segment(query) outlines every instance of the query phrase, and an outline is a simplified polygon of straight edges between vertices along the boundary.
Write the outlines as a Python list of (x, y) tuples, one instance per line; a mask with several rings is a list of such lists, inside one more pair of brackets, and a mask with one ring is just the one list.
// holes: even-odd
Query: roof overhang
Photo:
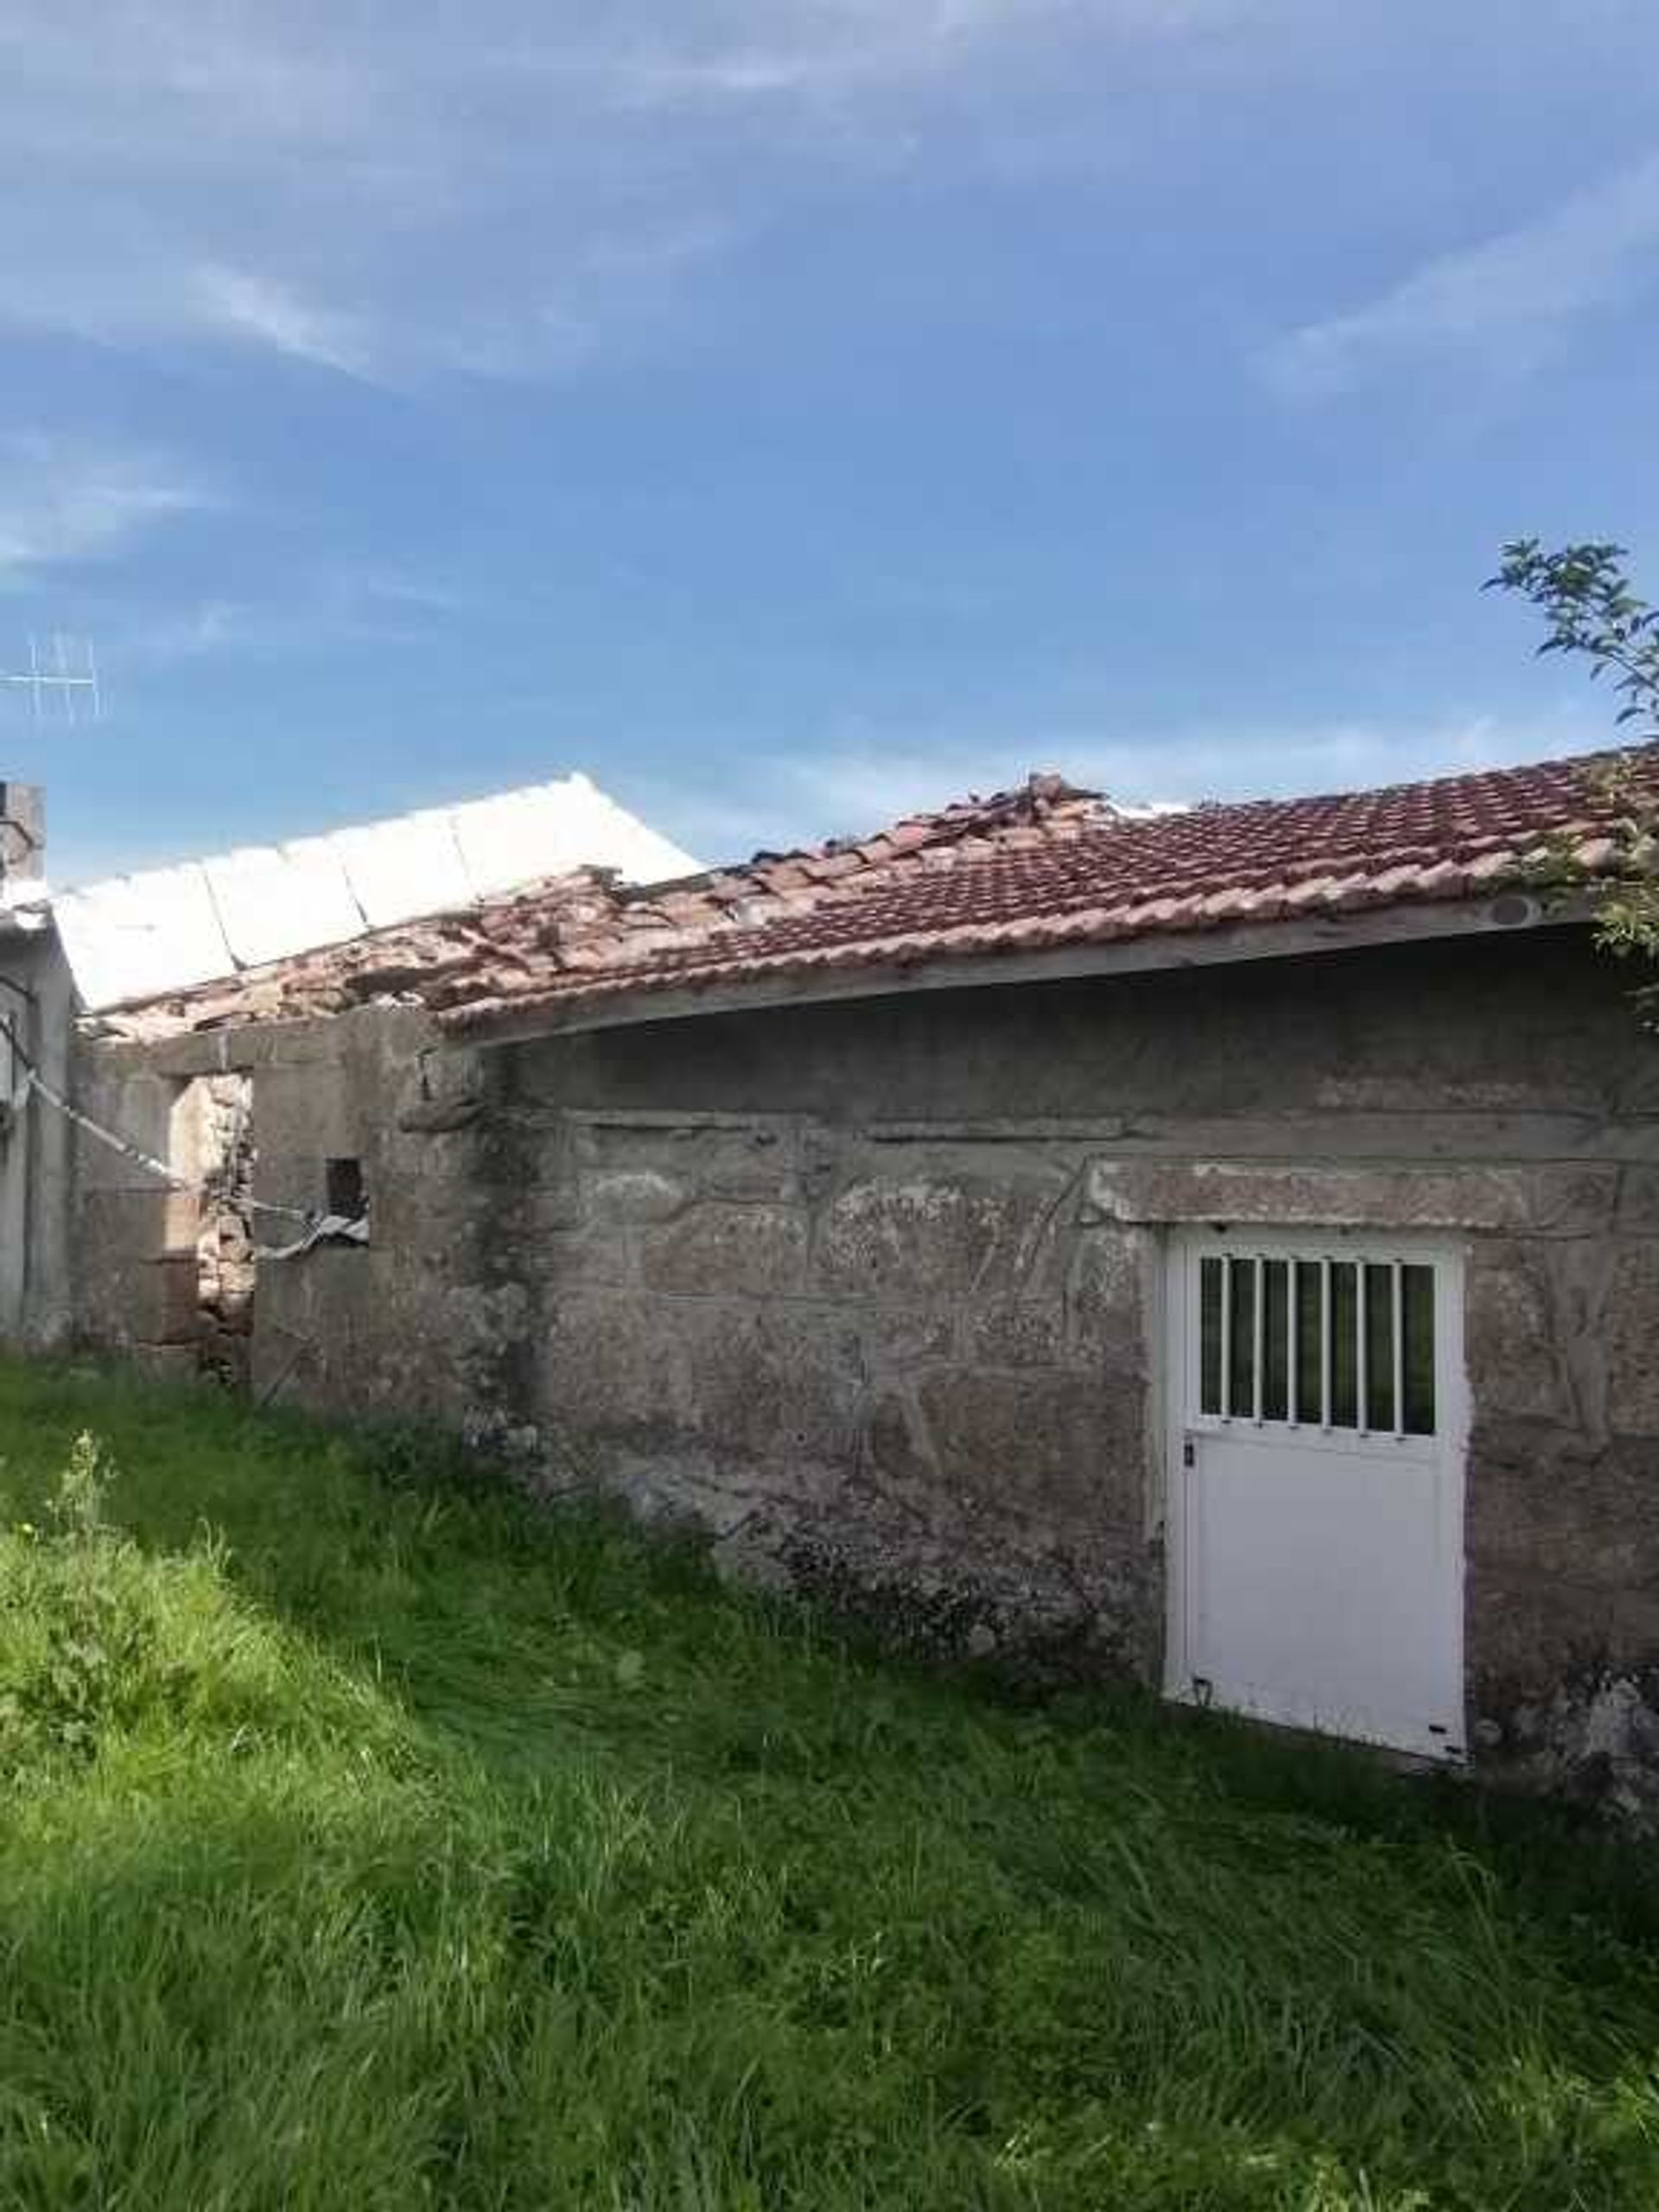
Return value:
[(514, 1008), (509, 1002), (480, 1020), (448, 1024), (458, 1042), (488, 1049), (550, 1037), (775, 1007), (906, 995), (920, 992), (1018, 986), (1096, 976), (1130, 976), (1493, 935), (1586, 924), (1591, 917), (1591, 903), (1583, 897), (1545, 900), (1523, 891), (1508, 890), (1484, 899), (1417, 902), (1287, 920), (1274, 919), (1008, 954), (910, 956), (884, 963), (780, 969), (671, 988), (612, 991)]

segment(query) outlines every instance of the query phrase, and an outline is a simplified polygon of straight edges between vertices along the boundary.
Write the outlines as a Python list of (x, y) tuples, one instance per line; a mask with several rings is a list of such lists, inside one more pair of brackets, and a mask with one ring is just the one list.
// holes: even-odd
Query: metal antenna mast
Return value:
[(94, 723), (101, 720), (103, 704), (93, 644), (90, 638), (76, 639), (58, 632), (44, 641), (34, 635), (29, 636), (28, 669), (0, 669), (0, 688), (27, 693), (35, 722), (44, 721), (50, 709), (60, 703), (67, 723), (73, 727), (82, 717)]

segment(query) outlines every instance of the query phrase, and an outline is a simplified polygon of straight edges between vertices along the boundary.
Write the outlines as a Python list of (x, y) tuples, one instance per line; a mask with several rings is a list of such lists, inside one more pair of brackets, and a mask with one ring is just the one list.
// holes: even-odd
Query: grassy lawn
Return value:
[[(855, 1655), (803, 1619), (720, 1592), (693, 1562), (590, 1517), (537, 1518), (510, 1502), (442, 1485), (411, 1450), (60, 1371), (0, 1366), (0, 2205), (7, 2212), (377, 2212), (423, 2206), (744, 2212), (775, 2208), (1215, 2208), (1337, 2212), (1659, 2206), (1659, 1877), (1566, 1823), (1211, 1724), (1185, 1726), (1127, 1697), (1026, 1707)], [(100, 1510), (79, 1432), (93, 1431), (115, 1470)]]

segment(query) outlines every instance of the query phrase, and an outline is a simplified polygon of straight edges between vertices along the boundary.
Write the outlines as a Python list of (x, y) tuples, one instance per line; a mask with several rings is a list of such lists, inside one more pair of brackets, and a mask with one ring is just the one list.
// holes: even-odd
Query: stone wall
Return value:
[[(83, 1341), (142, 1356), (148, 1365), (184, 1374), (201, 1365), (206, 1237), (224, 1238), (219, 1188), (226, 1085), (245, 1084), (251, 1140), (231, 1211), (251, 1228), (251, 1250), (236, 1250), (234, 1294), (253, 1306), (249, 1381), (257, 1397), (309, 1404), (324, 1412), (434, 1419), (459, 1426), (497, 1395), (488, 1365), (495, 1338), (482, 1285), (490, 1266), (483, 1230), (495, 1198), (474, 1141), (428, 1125), (410, 1136), (402, 1120), (430, 1121), (438, 1086), (468, 1081), (466, 1056), (421, 1058), (429, 1032), (420, 1017), (376, 1013), (333, 1021), (225, 1032), (157, 1047), (83, 1046), (77, 1096), (87, 1113), (206, 1188), (206, 1198), (167, 1191), (143, 1167), (88, 1140), (79, 1147), (77, 1323)], [(322, 1244), (298, 1257), (276, 1257), (302, 1238), (306, 1217), (327, 1210), (330, 1161), (359, 1161), (370, 1199), (372, 1245)]]
[[(329, 1157), (359, 1159), (371, 1204), (372, 1245), (261, 1267), (255, 1387), (327, 1408), (436, 1417), (500, 1445), (540, 1484), (598, 1485), (649, 1515), (696, 1519), (734, 1570), (819, 1591), (938, 1644), (1158, 1675), (1163, 1605), (1159, 1287), (1168, 1224), (1224, 1219), (1446, 1228), (1466, 1240), (1472, 1431), (1469, 1478), (1469, 1663), (1476, 1738), (1489, 1757), (1549, 1770), (1639, 1764), (1659, 1636), (1659, 1046), (1635, 1025), (1623, 976), (1570, 931), (1015, 989), (952, 991), (639, 1027), (484, 1052), (445, 1050), (417, 1016), (378, 1014), (103, 1055), (103, 1082), (120, 1088), (234, 1060), (252, 1068), (261, 1197), (318, 1205)], [(86, 1309), (94, 1334), (127, 1297), (118, 1268)]]
[(766, 1114), (683, 1120), (543, 1105), (529, 1069), (510, 1109), (535, 1158), (562, 1120), (563, 1173), (542, 1197), (512, 1272), (535, 1287), (527, 1348), (528, 1411), (552, 1467), (621, 1491), (641, 1511), (697, 1519), (734, 1567), (804, 1584), (902, 1621), (912, 1634), (986, 1650), (1007, 1639), (1147, 1672), (1157, 1664), (1160, 1605), (1147, 1480), (1153, 1423), (1149, 1239), (1137, 1232), (1079, 1229), (1083, 1156), (1076, 1145), (903, 1137)]

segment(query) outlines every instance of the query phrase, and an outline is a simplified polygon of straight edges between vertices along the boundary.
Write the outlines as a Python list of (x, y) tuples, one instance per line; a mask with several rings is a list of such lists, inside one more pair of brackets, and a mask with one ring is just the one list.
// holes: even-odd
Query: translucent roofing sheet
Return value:
[(624, 881), (645, 884), (697, 872), (700, 864), (578, 775), (448, 808), (427, 810), (315, 837), (257, 847), (99, 882), (58, 895), (53, 910), (83, 1001), (92, 1010), (185, 988), (494, 894), (584, 866), (615, 869)]

